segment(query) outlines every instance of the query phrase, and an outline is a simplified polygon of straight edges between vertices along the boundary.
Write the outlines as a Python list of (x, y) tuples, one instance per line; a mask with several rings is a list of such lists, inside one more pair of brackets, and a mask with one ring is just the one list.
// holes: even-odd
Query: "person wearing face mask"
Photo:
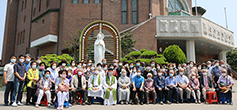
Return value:
[(108, 70), (108, 72), (106, 76), (103, 81), (103, 85), (105, 93), (104, 101), (104, 105), (116, 105), (117, 99), (117, 80), (115, 76), (113, 76), (113, 71), (110, 67)]
[(54, 88), (54, 85), (58, 76), (59, 76), (57, 68), (57, 64), (54, 62), (52, 63), (51, 64), (50, 68), (51, 66), (50, 71), (51, 75), (50, 73), (50, 78), (52, 82)]
[(195, 65), (193, 61), (190, 61), (189, 64), (189, 68), (188, 68), (186, 73), (188, 78), (191, 78), (191, 74), (194, 72), (197, 76), (198, 72)]
[(103, 87), (102, 85), (103, 81), (103, 77), (102, 77), (100, 73), (99, 75), (99, 70), (97, 66), (95, 69), (95, 73), (94, 74), (90, 76), (88, 83), (88, 103), (90, 106), (92, 102), (92, 98), (97, 97), (101, 99), (101, 106), (103, 103), (103, 99), (102, 99), (104, 95), (104, 92), (102, 87)]
[(219, 78), (222, 74), (221, 73), (221, 67), (219, 67), (219, 60), (216, 60), (215, 63), (215, 67), (213, 67), (211, 72), (212, 76), (213, 83), (216, 85), (214, 85), (216, 89), (217, 87), (218, 89), (217, 82)]
[(162, 66), (162, 67), (159, 71), (158, 69), (158, 74), (160, 72), (164, 74), (161, 74), (165, 77), (169, 76), (167, 74), (167, 72), (164, 66)]
[(37, 65), (37, 69), (39, 70), (40, 69), (41, 57), (37, 57), (37, 61), (36, 59)]
[[(19, 55), (19, 62), (15, 64), (13, 68), (14, 68), (15, 79), (14, 80), (14, 87), (13, 91), (12, 98), (11, 102), (13, 107), (17, 107), (17, 105), (22, 106), (23, 104), (21, 102), (23, 89), (24, 87), (27, 70), (26, 72), (26, 66), (22, 63), (24, 63), (25, 57), (23, 55)], [(17, 101), (16, 98), (16, 93), (17, 95)]]
[(131, 94), (132, 100), (132, 105), (136, 104), (135, 103), (135, 96), (138, 91), (138, 96), (140, 100), (140, 105), (143, 105), (143, 96), (144, 88), (143, 90), (144, 86), (144, 78), (141, 74), (141, 70), (138, 70), (138, 72), (136, 76), (134, 76), (132, 81), (133, 87), (132, 86), (133, 89)]
[(167, 77), (165, 81), (166, 81), (167, 87), (169, 90), (169, 101), (172, 101), (172, 97), (175, 96), (175, 100), (177, 101), (173, 101), (177, 103), (179, 102), (179, 94), (177, 86), (177, 81), (175, 77), (174, 76), (174, 71), (172, 70), (169, 71), (169, 76)]
[[(80, 62), (77, 64), (77, 68), (73, 71), (73, 75), (77, 75), (79, 73), (77, 72), (79, 68), (84, 68), (82, 66), (82, 62)], [(94, 66), (93, 64), (92, 66)]]
[(128, 104), (130, 97), (130, 86), (129, 86), (131, 83), (130, 79), (128, 78), (130, 77), (127, 77), (125, 69), (124, 71), (123, 69), (122, 74), (119, 78), (118, 81), (119, 88), (118, 89), (118, 102), (120, 102), (120, 104), (124, 104), (125, 101), (126, 105)]
[(183, 103), (183, 92), (184, 90), (187, 94), (187, 102), (190, 103), (190, 98), (191, 90), (188, 88), (189, 82), (188, 78), (184, 75), (184, 69), (180, 69), (179, 72), (179, 74), (176, 78), (179, 89), (179, 94), (181, 99), (180, 103)]
[(73, 73), (76, 68), (77, 70), (76, 63), (73, 59), (70, 63), (70, 66), (67, 68), (72, 70)]
[(220, 63), (221, 69), (226, 69), (227, 70), (227, 74), (233, 78), (233, 75), (231, 70), (225, 63), (225, 61), (221, 60)]
[(158, 93), (159, 98), (159, 102), (162, 106), (163, 104), (163, 100), (162, 102), (163, 98), (163, 94), (165, 94), (165, 101), (167, 104), (171, 104), (170, 103), (168, 99), (169, 94), (166, 82), (164, 81), (166, 80), (164, 76), (162, 75), (163, 73), (162, 72), (158, 72), (158, 74), (154, 79), (154, 83), (156, 91), (157, 95)]
[[(11, 55), (10, 58), (10, 63), (6, 64), (4, 67), (4, 71), (3, 75), (4, 79), (4, 83), (6, 86), (5, 92), (4, 95), (4, 106), (7, 106), (9, 103), (8, 99), (9, 95), (10, 91), (11, 93), (10, 98), (11, 96), (10, 100), (11, 102), (12, 98), (12, 95), (14, 87), (14, 77), (15, 79), (14, 70), (14, 66), (16, 62), (17, 57), (15, 55)], [(10, 102), (10, 106), (12, 103)]]
[(122, 61), (119, 61), (118, 65), (116, 66), (115, 67), (117, 74), (118, 72), (118, 77), (120, 77), (121, 73), (120, 75), (121, 71), (121, 70), (123, 66), (123, 65)]
[[(221, 98), (219, 96), (221, 96), (220, 93), (220, 92), (224, 93), (226, 93), (228, 95), (229, 99), (229, 104), (232, 105), (233, 105), (232, 96), (232, 86), (234, 85), (234, 81), (233, 81), (232, 77), (227, 74), (227, 70), (225, 69), (224, 68), (221, 72), (222, 74), (219, 78), (217, 82), (218, 86), (218, 89), (220, 89), (216, 91), (220, 91), (216, 94), (219, 94), (218, 98), (218, 100), (219, 102)], [(229, 92), (228, 90), (229, 88)]]
[(142, 76), (144, 72), (144, 68), (141, 66), (141, 61), (139, 60), (136, 61), (136, 66), (137, 70), (140, 69), (141, 70), (141, 74)]
[(107, 63), (107, 61), (104, 57), (104, 59), (102, 59), (102, 66), (104, 69), (104, 67)]
[(61, 77), (59, 77), (55, 84), (55, 88), (57, 95), (57, 104), (55, 104), (59, 106), (57, 106), (57, 110), (61, 110), (63, 109), (63, 105), (66, 100), (67, 94), (68, 96), (69, 86), (69, 81), (66, 77), (68, 74), (67, 70), (62, 70), (62, 72)]
[(102, 77), (104, 80), (105, 76), (105, 72), (102, 68), (102, 64), (100, 63), (98, 63), (97, 66), (99, 73)]
[(106, 64), (102, 67), (105, 73), (109, 72), (108, 71), (108, 65)]
[(146, 103), (149, 104), (149, 92), (152, 92), (153, 96), (153, 104), (156, 104), (156, 94), (155, 89), (154, 82), (152, 78), (152, 74), (150, 73), (147, 74), (147, 79), (145, 79), (144, 86), (145, 91), (144, 89), (145, 99)]
[[(195, 73), (193, 73), (195, 72), (191, 73), (191, 78), (189, 80), (189, 88), (191, 91), (191, 93), (194, 99), (196, 104), (198, 103), (201, 104), (200, 98), (201, 92), (200, 94), (199, 85), (200, 87), (199, 80), (195, 77), (197, 77)], [(197, 95), (197, 99), (196, 97)]]
[(153, 74), (153, 71), (151, 71), (151, 67), (150, 64), (147, 64), (146, 66), (146, 70), (144, 71), (143, 76), (146, 80), (147, 78), (147, 74), (149, 73)]
[(203, 69), (202, 71), (202, 75), (204, 75), (200, 77), (200, 88), (202, 91), (202, 96), (204, 99), (205, 101), (206, 99), (206, 92), (208, 91), (215, 90), (213, 87), (212, 79), (211, 78), (208, 74), (207, 72), (208, 70), (207, 69)]
[(157, 62), (156, 67), (156, 73), (155, 71), (153, 76), (156, 76), (158, 71), (161, 69), (160, 63), (159, 65)]
[(111, 64), (110, 63), (109, 68), (113, 69), (113, 74), (117, 79), (118, 77), (118, 75), (116, 70), (114, 70), (114, 66)]
[(92, 60), (89, 60), (87, 64), (88, 66), (92, 66)]
[(42, 61), (39, 65), (39, 70), (38, 68), (39, 72), (39, 79), (40, 79), (44, 76), (45, 68), (45, 63), (43, 62)]
[(67, 66), (66, 68), (67, 64), (67, 61), (65, 60), (63, 60), (59, 63), (61, 63), (61, 67), (59, 67), (59, 70), (68, 70)]
[[(79, 92), (82, 96), (83, 100), (82, 105), (85, 105), (86, 95), (86, 85), (87, 87), (86, 82), (86, 78), (82, 75), (83, 71), (81, 68), (78, 70), (78, 75), (75, 75), (72, 77), (71, 86), (72, 89), (71, 90), (73, 98), (73, 103), (77, 102), (75, 101), (76, 93)], [(71, 97), (70, 98), (71, 100)]]
[[(37, 64), (34, 60), (33, 62), (32, 60), (31, 65), (32, 68), (28, 70), (27, 75), (28, 80), (29, 78), (29, 82), (27, 84), (27, 94), (26, 105), (29, 105), (30, 103), (33, 104), (36, 102), (35, 94), (37, 87), (37, 83), (39, 79), (39, 71), (40, 70), (36, 69)], [(32, 102), (29, 101), (32, 99)]]
[(37, 101), (35, 107), (38, 108), (41, 100), (44, 94), (45, 93), (48, 100), (47, 99), (48, 103), (48, 107), (52, 106), (50, 104), (50, 100), (49, 100), (51, 96), (50, 89), (52, 86), (51, 80), (50, 77), (50, 71), (48, 70), (47, 69), (44, 73), (44, 77), (42, 77), (39, 81), (37, 85), (38, 86), (36, 94), (38, 96)]
[(28, 71), (31, 67), (30, 68), (31, 64), (30, 66), (31, 62), (31, 55), (30, 54), (26, 54), (25, 56), (25, 60), (24, 64), (26, 67), (26, 71)]

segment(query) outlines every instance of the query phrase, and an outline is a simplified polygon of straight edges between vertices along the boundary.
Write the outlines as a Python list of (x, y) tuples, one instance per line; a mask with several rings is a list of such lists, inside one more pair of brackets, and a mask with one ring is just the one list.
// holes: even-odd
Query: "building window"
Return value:
[(100, 3), (100, 0), (96, 0), (93, 2), (97, 3)]
[(169, 0), (168, 2), (169, 12), (176, 12), (177, 11), (184, 10), (180, 2), (178, 1), (180, 0)]
[(19, 45), (20, 37), (20, 33), (18, 33), (18, 36), (17, 45)]
[(25, 0), (25, 10), (27, 7), (27, 0)]
[(21, 30), (20, 39), (20, 45), (22, 42), (22, 32)]
[(85, 4), (88, 4), (89, 2), (89, 0), (83, 0), (84, 5)]
[(22, 43), (24, 43), (25, 37), (25, 30), (23, 30), (23, 36)]
[(41, 10), (41, 0), (39, 0), (39, 13)]
[(24, 3), (24, 1), (22, 1), (22, 4), (21, 11), (23, 11)]
[(121, 17), (122, 21), (122, 24), (127, 24), (127, 0), (122, 0), (122, 5), (121, 3), (122, 7), (122, 19)]
[(137, 18), (138, 14), (137, 12), (138, 8), (137, 6), (138, 6), (137, 0), (132, 0), (132, 22), (133, 24), (137, 24), (138, 22), (138, 18), (137, 20), (138, 16)]
[(72, 0), (73, 5), (74, 4), (78, 4), (78, 0)]

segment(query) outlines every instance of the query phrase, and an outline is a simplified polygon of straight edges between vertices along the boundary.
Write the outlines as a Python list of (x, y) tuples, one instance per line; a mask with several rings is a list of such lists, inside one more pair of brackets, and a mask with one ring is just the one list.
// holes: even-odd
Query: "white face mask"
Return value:
[(29, 62), (32, 60), (28, 58), (25, 60)]
[(101, 67), (98, 67), (99, 70), (101, 70)]
[(72, 66), (75, 66), (75, 63), (72, 63)]
[(226, 65), (221, 65), (221, 67), (224, 67)]
[(104, 68), (104, 70), (107, 70), (107, 68)]
[(205, 76), (208, 74), (205, 72), (202, 74)]
[(87, 71), (90, 71), (90, 69), (87, 69)]
[(157, 67), (158, 71), (160, 68), (161, 67)]
[(41, 60), (37, 60), (38, 65), (40, 62), (41, 64)]
[(119, 63), (119, 66), (122, 66), (122, 63)]
[(198, 70), (201, 70), (201, 67), (198, 67)]
[(165, 69), (162, 69), (162, 72), (165, 72)]
[(63, 63), (62, 66), (66, 66), (66, 63)]
[(162, 76), (162, 73), (158, 73), (159, 76)]
[(186, 67), (183, 67), (183, 69), (186, 69)]
[(226, 73), (222, 73), (223, 76), (226, 76)]
[(193, 67), (192, 63), (191, 65), (190, 63), (190, 67)]
[(81, 68), (81, 66), (79, 65), (76, 67)]
[(180, 75), (183, 75), (183, 72), (180, 72)]
[(152, 64), (150, 65), (153, 67), (156, 65)]
[(195, 79), (196, 77), (197, 76), (192, 76), (192, 79)]
[(87, 64), (83, 64), (83, 67), (87, 66), (85, 65)]
[(122, 76), (125, 77), (126, 75), (126, 73), (122, 73)]
[(215, 66), (219, 66), (219, 63), (216, 63)]
[(71, 76), (73, 74), (69, 73), (68, 72), (68, 76)]
[(78, 75), (82, 75), (82, 72), (78, 72)]
[(140, 74), (142, 73), (137, 73), (138, 76), (142, 75)]
[(113, 74), (113, 72), (109, 72), (109, 76), (112, 76)]
[(91, 70), (94, 70), (96, 68), (92, 67)]
[(24, 59), (19, 59), (19, 60), (22, 64), (24, 61)]
[(210, 68), (212, 66), (210, 65), (206, 65)]
[(114, 63), (114, 66), (118, 65), (116, 64), (118, 63)]
[(36, 67), (36, 65), (32, 65), (32, 68), (35, 69)]
[(172, 68), (174, 67), (169, 67), (170, 70), (174, 69)]
[(52, 66), (53, 69), (56, 69), (56, 66)]

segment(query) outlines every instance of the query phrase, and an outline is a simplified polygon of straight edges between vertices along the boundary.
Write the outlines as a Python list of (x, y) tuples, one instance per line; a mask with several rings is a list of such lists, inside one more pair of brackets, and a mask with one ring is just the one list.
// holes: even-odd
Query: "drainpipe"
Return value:
[(30, 53), (30, 45), (31, 41), (30, 43), (31, 38), (31, 34), (32, 26), (32, 17), (33, 9), (33, 5), (34, 1), (32, 0), (31, 13), (31, 15), (30, 22), (31, 20), (30, 25), (29, 37), (28, 44), (28, 48), (26, 53)]
[(13, 55), (15, 55), (15, 45), (16, 41), (17, 29), (18, 15), (19, 1), (17, 3), (17, 11), (16, 18), (15, 31), (14, 40), (13, 51)]
[(60, 15), (61, 9), (61, 2), (63, 1), (60, 0), (59, 7), (59, 9), (58, 14), (59, 12), (58, 17), (58, 26), (57, 39), (57, 48), (56, 53), (58, 56), (59, 48), (59, 40), (60, 26), (60, 17), (61, 13)]
[(101, 20), (103, 20), (103, 0), (101, 0)]

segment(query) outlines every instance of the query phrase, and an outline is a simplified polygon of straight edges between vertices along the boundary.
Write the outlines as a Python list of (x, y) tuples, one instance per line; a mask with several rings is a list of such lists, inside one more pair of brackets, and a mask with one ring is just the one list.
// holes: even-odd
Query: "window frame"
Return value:
[[(126, 5), (126, 10), (123, 10), (123, 0), (121, 2), (121, 23), (124, 24), (128, 24), (128, 0), (125, 0), (126, 2), (125, 1)], [(123, 13), (126, 13), (126, 23), (123, 23)]]
[(89, 4), (90, 2), (90, 0), (88, 0), (88, 3), (85, 3), (85, 0), (83, 0), (83, 4)]
[[(138, 24), (138, 0), (136, 0), (136, 10), (133, 10), (133, 1), (135, 0), (132, 0), (132, 24)], [(136, 13), (136, 23), (134, 23), (134, 21), (133, 16), (134, 18), (133, 13)]]

